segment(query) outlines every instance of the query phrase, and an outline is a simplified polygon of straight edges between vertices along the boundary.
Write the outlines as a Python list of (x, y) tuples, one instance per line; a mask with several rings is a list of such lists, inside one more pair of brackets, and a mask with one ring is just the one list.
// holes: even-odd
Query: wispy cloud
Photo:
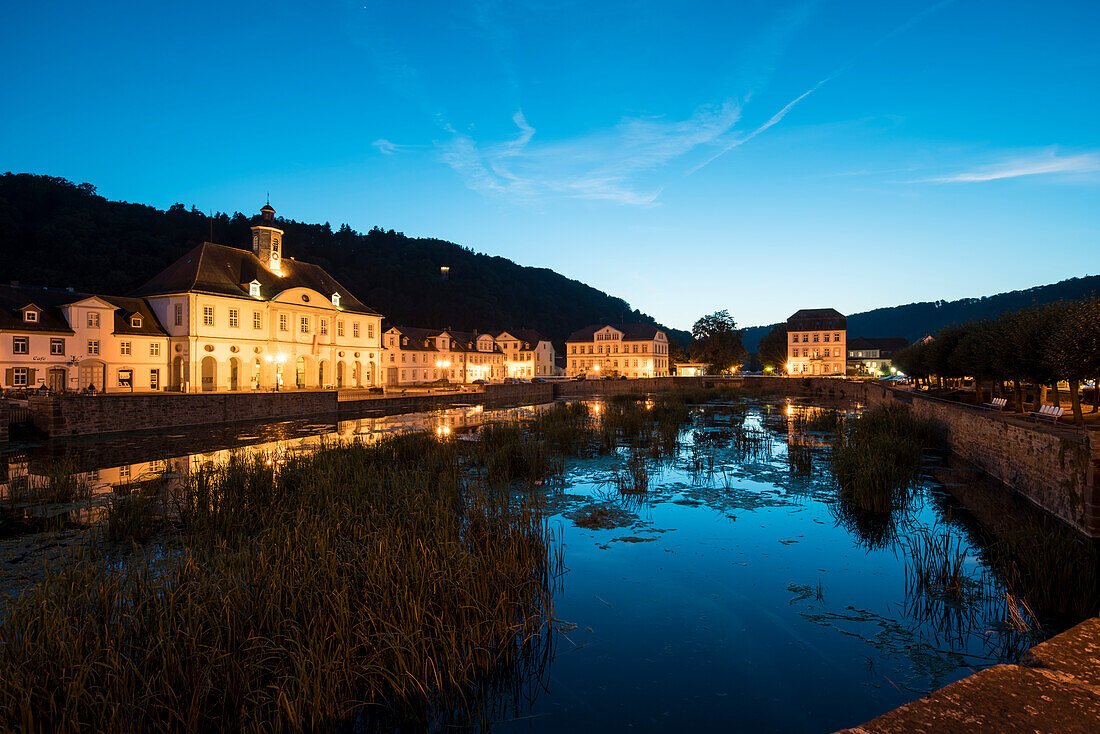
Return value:
[(939, 0), (941, 1), (920, 11), (849, 58), (831, 73), (789, 102), (764, 123), (747, 134), (730, 142), (714, 154), (689, 170), (688, 175), (691, 175), (731, 150), (746, 143), (778, 123), (799, 103), (826, 84), (844, 73), (856, 63), (859, 59), (898, 35), (907, 31), (927, 16), (954, 2), (956, 0)]
[(1037, 152), (1011, 158), (998, 162), (943, 176), (921, 179), (915, 182), (950, 183), (963, 183), (984, 182), (1029, 176), (1063, 174), (1062, 175), (1088, 173), (1100, 171), (1100, 154), (1093, 152), (1063, 155), (1054, 148), (1047, 148)]
[(387, 139), (381, 138), (372, 142), (371, 145), (384, 155), (393, 155), (397, 153), (422, 147), (418, 145), (402, 144), (395, 143)]
[(631, 205), (652, 205), (660, 193), (660, 186), (645, 183), (645, 174), (655, 171), (701, 146), (722, 141), (740, 119), (740, 105), (730, 99), (722, 104), (699, 107), (688, 119), (674, 120), (663, 117), (626, 117), (610, 128), (563, 141), (541, 142), (536, 139), (536, 130), (519, 111), (512, 117), (517, 131), (503, 142), (484, 144), (448, 125), (450, 139), (439, 143), (440, 158), (463, 177), (469, 187), (480, 192), (520, 199), (532, 199), (549, 194), (575, 198), (613, 201)]

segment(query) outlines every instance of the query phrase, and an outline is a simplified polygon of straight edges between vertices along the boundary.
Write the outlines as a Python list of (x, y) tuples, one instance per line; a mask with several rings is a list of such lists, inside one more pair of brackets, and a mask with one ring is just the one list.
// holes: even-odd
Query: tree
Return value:
[(1061, 312), (1059, 322), (1050, 337), (1048, 357), (1052, 371), (1060, 378), (1067, 379), (1070, 387), (1072, 410), (1075, 422), (1082, 423), (1082, 416), (1079, 393), (1082, 381), (1100, 376), (1100, 300), (1093, 298), (1088, 300), (1071, 303)]
[(787, 360), (788, 338), (787, 324), (783, 323), (774, 326), (760, 341), (758, 347), (759, 359), (765, 369), (769, 367), (777, 374), (785, 371)]
[(726, 309), (700, 318), (693, 326), (692, 331), (693, 340), (689, 346), (688, 351), (694, 361), (708, 362), (716, 372), (725, 372), (737, 367), (745, 360), (747, 353), (741, 341), (743, 330), (737, 329), (735, 321)]

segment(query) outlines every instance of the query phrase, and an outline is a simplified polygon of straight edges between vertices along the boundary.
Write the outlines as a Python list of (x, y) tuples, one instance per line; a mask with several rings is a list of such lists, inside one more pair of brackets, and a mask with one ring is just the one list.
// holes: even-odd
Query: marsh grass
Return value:
[(355, 725), (358, 729), (485, 724), (493, 712), (536, 691), (551, 652), (551, 600), (561, 569), (561, 544), (528, 498), (460, 471), (458, 451), (452, 443), (415, 435), (391, 438), (371, 446), (325, 447), (310, 456), (277, 457), (240, 455), (224, 465), (203, 467), (188, 482), (179, 504), (182, 541), (179, 551), (136, 554), (125, 564), (91, 551), (11, 603), (0, 626), (0, 705), (4, 727), (58, 731), (303, 730)]
[(808, 477), (812, 475), (813, 469), (813, 450), (809, 445), (800, 440), (795, 440), (787, 442), (787, 458), (790, 471), (797, 476)]
[(1012, 593), (1005, 578), (997, 575), (986, 565), (978, 562), (978, 551), (950, 532), (921, 528), (907, 535), (904, 542), (907, 614), (934, 631), (938, 639), (946, 639), (955, 650), (965, 648), (969, 639), (980, 636), (988, 657), (1001, 662), (1015, 662), (1023, 652), (1042, 639), (1042, 626), (1026, 601)]
[(905, 406), (886, 406), (873, 408), (856, 417), (845, 420), (841, 429), (835, 435), (832, 445), (831, 466), (841, 499), (851, 502), (867, 512), (888, 515), (904, 510), (908, 505), (919, 477), (924, 451), (943, 446), (942, 429), (936, 422), (913, 416)]

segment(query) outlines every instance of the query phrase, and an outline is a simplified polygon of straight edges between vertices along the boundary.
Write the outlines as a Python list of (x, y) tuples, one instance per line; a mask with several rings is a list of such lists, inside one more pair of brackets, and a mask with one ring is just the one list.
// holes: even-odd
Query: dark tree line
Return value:
[(1100, 379), (1100, 300), (1094, 296), (1076, 301), (1063, 301), (1013, 311), (941, 330), (934, 339), (916, 343), (894, 353), (893, 364), (906, 374), (931, 385), (933, 376), (942, 387), (944, 379), (972, 378), (976, 399), (981, 402), (984, 386), (988, 384), (1005, 395), (1012, 393), (1016, 410), (1024, 411), (1024, 387), (1029, 384), (1035, 387), (1033, 410), (1041, 408), (1042, 386), (1049, 386), (1054, 392), (1054, 403), (1058, 402), (1058, 382), (1068, 382), (1074, 420), (1081, 422), (1080, 386), (1084, 381)]
[[(1054, 302), (1080, 299), (1100, 290), (1100, 274), (1078, 278), (1072, 278), (1052, 284), (978, 298), (915, 303), (875, 309), (870, 311), (848, 315), (848, 333), (853, 334), (869, 334), (904, 337), (912, 342), (950, 325), (988, 318), (995, 318), (1001, 313)], [(744, 344), (750, 351), (761, 349), (760, 343), (774, 326), (756, 326), (745, 329)]]
[[(376, 227), (363, 235), (345, 224), (335, 229), (328, 223), (313, 224), (281, 219), (286, 255), (321, 265), (368, 305), (383, 313), (389, 323), (468, 329), (535, 328), (559, 344), (574, 330), (595, 322), (635, 322), (657, 324), (653, 318), (630, 307), (627, 302), (547, 269), (523, 267), (505, 258), (485, 255), (446, 241), (412, 237)], [(0, 240), (5, 258), (6, 279), (118, 295), (128, 294), (186, 252), (205, 241), (243, 248), (250, 247), (253, 218), (240, 213), (208, 215), (179, 203), (164, 211), (144, 205), (108, 200), (96, 194), (94, 186), (46, 176), (8, 173), (0, 177)], [(688, 332), (666, 329), (671, 339), (687, 344)], [(450, 267), (447, 279), (441, 276), (440, 267)]]

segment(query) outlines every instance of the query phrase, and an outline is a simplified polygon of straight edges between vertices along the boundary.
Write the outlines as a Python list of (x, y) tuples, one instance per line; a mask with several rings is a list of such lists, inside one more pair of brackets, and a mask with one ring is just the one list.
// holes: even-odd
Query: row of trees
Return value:
[(976, 398), (981, 403), (983, 387), (989, 381), (1007, 395), (1006, 384), (1011, 383), (1017, 411), (1024, 410), (1024, 383), (1036, 386), (1033, 411), (1041, 408), (1042, 386), (1051, 386), (1057, 405), (1059, 381), (1068, 381), (1074, 419), (1079, 423), (1082, 419), (1079, 391), (1083, 382), (1100, 378), (1100, 299), (1094, 297), (1077, 301), (1059, 302), (1008, 312), (998, 316), (940, 330), (934, 339), (916, 343), (894, 353), (893, 364), (907, 375), (928, 382), (934, 375), (941, 384), (944, 378), (972, 377)]

